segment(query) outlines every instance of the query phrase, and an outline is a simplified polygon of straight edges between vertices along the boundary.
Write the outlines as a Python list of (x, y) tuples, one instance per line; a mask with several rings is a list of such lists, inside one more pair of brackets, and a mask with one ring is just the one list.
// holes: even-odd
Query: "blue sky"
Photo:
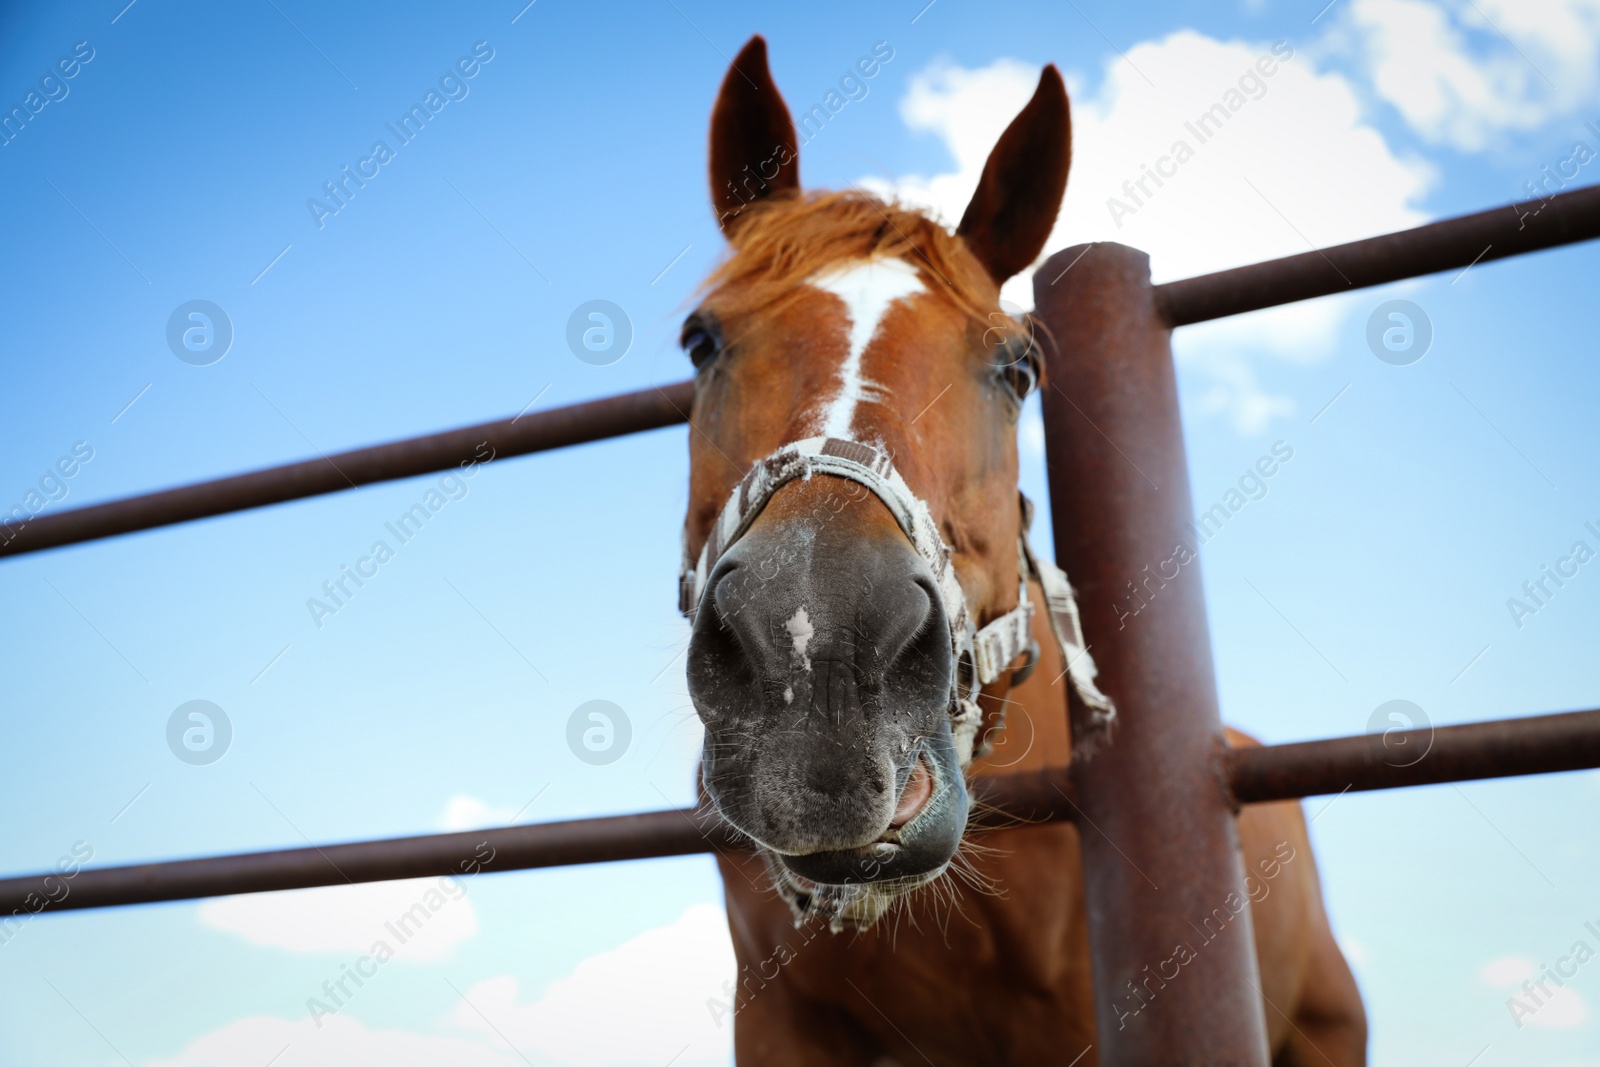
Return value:
[[(7, 510), (40, 484), (53, 510), (687, 377), (673, 340), (695, 285), (722, 252), (704, 186), (705, 120), (727, 60), (753, 31), (768, 35), (777, 80), (796, 111), (823, 101), (848, 67), (883, 41), (893, 58), (801, 151), (807, 186), (867, 185), (957, 217), (987, 151), (1049, 61), (1069, 76), (1077, 148), (1066, 208), (1050, 247), (1115, 239), (1149, 250), (1158, 280), (1253, 261), (1520, 199), (1549, 166), (1593, 183), (1600, 149), (1600, 10), (1592, 0), (1196, 4), (817, 4), (770, 13), (711, 3), (394, 5), (381, 16), (289, 0), (217, 5), (96, 0), (0, 12), (0, 104), (52, 97), (0, 149), (0, 187), (13, 207), (1, 266), (8, 324), (0, 354), (0, 502)], [(687, 473), (682, 429), (483, 466), (444, 487), (435, 476), (3, 562), (4, 870), (37, 871), (84, 847), (97, 865), (658, 808), (689, 801), (698, 731), (682, 680), (674, 579)], [(1591, 410), (1599, 379), (1591, 245), (1179, 331), (1176, 342), (1196, 507), (1210, 507), (1280, 440), (1294, 455), (1204, 548), (1202, 560), (1225, 718), (1271, 742), (1361, 732), (1381, 703), (1410, 699), (1436, 724), (1595, 706), (1600, 575), (1590, 564), (1520, 621), (1506, 604), (1600, 525)], [(727, 1033), (703, 1007), (729, 971), (711, 862), (694, 859), (475, 878), (320, 1028), (306, 1002), (363, 954), (368, 932), (440, 889), (419, 883), (38, 917), (0, 947), (0, 1064), (319, 1064), (360, 1060), (506, 1065), (727, 1063)], [(1377, 1064), (1600, 1063), (1600, 964), (1590, 964), (1519, 1028), (1507, 1005), (1525, 977), (1584, 942), (1600, 950), (1595, 773), (1309, 801), (1330, 914), (1364, 988)], [(438, 89), (449, 102), (331, 217), (306, 206), (477, 47), (475, 73)], [(1129, 214), (1112, 204), (1262, 57), (1287, 52), (1233, 117)], [(321, 627), (305, 605), (434, 488), (448, 503)], [(622, 306), (634, 329), (627, 355), (604, 367), (578, 360), (564, 340), (570, 314), (594, 298)], [(221, 306), (235, 333), (227, 355), (207, 367), (180, 361), (165, 339), (173, 310), (194, 299)], [(580, 762), (565, 742), (572, 710), (599, 698), (622, 707), (633, 729), (628, 752), (608, 765)], [(1395, 367), (1368, 348), (1367, 320), (1392, 298), (1418, 304), (1434, 331), (1424, 358)], [(196, 767), (168, 750), (167, 720), (191, 699), (222, 707), (233, 737), (221, 760)], [(1022, 424), (1025, 488), (1044, 496), (1037, 411)]]

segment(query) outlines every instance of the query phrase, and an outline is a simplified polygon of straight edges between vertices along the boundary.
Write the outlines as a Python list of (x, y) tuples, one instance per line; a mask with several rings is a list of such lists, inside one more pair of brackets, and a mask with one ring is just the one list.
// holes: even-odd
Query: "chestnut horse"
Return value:
[[(753, 37), (724, 79), (711, 121), (710, 190), (731, 249), (684, 328), (683, 342), (696, 368), (683, 606), (694, 622), (687, 669), (690, 694), (706, 730), (700, 783), (724, 819), (754, 842), (756, 855), (719, 859), (739, 971), (729, 1004), (740, 1065), (1095, 1064), (1095, 1025), (1077, 830), (1066, 823), (1006, 829), (963, 844), (970, 813), (967, 777), (1065, 767), (1071, 759), (1065, 688), (1114, 713), (1095, 685), (1059, 572), (1031, 558), (1018, 491), (1017, 415), (1041, 370), (1024, 325), (998, 313), (998, 286), (1038, 257), (1059, 212), (1071, 153), (1068, 102), (1059, 72), (1047, 65), (1034, 97), (999, 139), (955, 234), (923, 214), (860, 193), (802, 194), (792, 119), (769, 73), (764, 41)], [(1364, 1064), (1367, 1025), (1358, 990), (1328, 926), (1300, 805), (1290, 802), (1246, 808), (1239, 827), (1274, 1064)], [(1159, 1025), (1159, 983), (1118, 1002), (1120, 1025)], [(1014, 743), (985, 751), (1002, 726)]]

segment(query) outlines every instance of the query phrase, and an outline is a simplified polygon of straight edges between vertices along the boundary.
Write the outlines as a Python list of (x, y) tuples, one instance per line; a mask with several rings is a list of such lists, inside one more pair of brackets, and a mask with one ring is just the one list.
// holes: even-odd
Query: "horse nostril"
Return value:
[(927, 693), (927, 699), (938, 699), (931, 689), (941, 689), (949, 675), (952, 651), (943, 605), (930, 579), (918, 579), (909, 585), (907, 595), (902, 598), (891, 656), (886, 665), (885, 688), (902, 693)]
[(740, 623), (745, 612), (736, 602), (729, 612), (729, 605), (716, 595), (714, 586), (713, 593), (704, 597), (698, 609), (688, 654), (686, 676), (691, 699), (701, 719), (709, 725), (745, 704), (756, 681), (756, 672), (746, 649)]

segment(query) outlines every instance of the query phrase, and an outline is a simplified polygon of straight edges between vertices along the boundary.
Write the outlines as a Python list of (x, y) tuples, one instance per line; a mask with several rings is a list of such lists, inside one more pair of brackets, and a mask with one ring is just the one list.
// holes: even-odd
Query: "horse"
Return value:
[[(703, 284), (680, 340), (696, 370), (680, 604), (692, 622), (685, 677), (705, 734), (698, 772), (700, 793), (754, 851), (718, 855), (738, 973), (728, 988), (737, 1063), (769, 1067), (1097, 1063), (1095, 1022), (1077, 830), (1071, 823), (1016, 826), (971, 839), (973, 780), (1068, 766), (1073, 756), (1065, 693), (1114, 715), (1112, 699), (1097, 690), (1064, 577), (1027, 547), (1027, 507), (1019, 502), (1017, 432), (1021, 404), (1043, 374), (1029, 322), (999, 311), (999, 285), (1039, 257), (1062, 203), (1070, 160), (1070, 104), (1058, 69), (1045, 66), (1033, 97), (1000, 137), (955, 233), (925, 213), (859, 191), (802, 192), (793, 122), (768, 68), (765, 40), (754, 36), (729, 67), (711, 114), (711, 196), (730, 252)], [(1247, 807), (1238, 820), (1273, 1064), (1365, 1064), (1366, 1022), (1359, 991), (1328, 924), (1301, 806), (1294, 801)], [(1148, 980), (1117, 1009), (1120, 1025), (1151, 1025), (1160, 1002)], [(1256, 743), (1229, 730), (1230, 745)]]

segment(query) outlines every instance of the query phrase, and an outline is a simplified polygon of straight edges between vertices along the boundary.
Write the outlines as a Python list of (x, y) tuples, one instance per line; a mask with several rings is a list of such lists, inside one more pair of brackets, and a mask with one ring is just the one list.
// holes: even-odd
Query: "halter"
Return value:
[(1091, 712), (1091, 722), (1104, 728), (1115, 719), (1115, 705), (1095, 685), (1096, 668), (1084, 640), (1074, 592), (1063, 570), (1036, 557), (1026, 539), (1032, 505), (1023, 497), (1024, 529), (1018, 548), (1020, 580), (1017, 606), (980, 629), (975, 626), (945, 543), (928, 506), (912, 492), (883, 448), (867, 443), (815, 436), (786, 445), (756, 463), (731, 492), (697, 560), (690, 557), (686, 540), (680, 582), (680, 610), (692, 620), (705, 594), (707, 579), (719, 559), (746, 531), (780, 487), (795, 480), (823, 473), (852, 481), (870, 490), (885, 504), (935, 578), (949, 626), (954, 666), (950, 687), (949, 713), (956, 752), (963, 770), (970, 764), (983, 718), (976, 695), (1025, 651), (1030, 661), (1016, 672), (1015, 682), (1024, 679), (1037, 660), (1038, 649), (1031, 637), (1032, 605), (1026, 584), (1033, 577), (1043, 588), (1052, 629), (1065, 658), (1074, 690)]

